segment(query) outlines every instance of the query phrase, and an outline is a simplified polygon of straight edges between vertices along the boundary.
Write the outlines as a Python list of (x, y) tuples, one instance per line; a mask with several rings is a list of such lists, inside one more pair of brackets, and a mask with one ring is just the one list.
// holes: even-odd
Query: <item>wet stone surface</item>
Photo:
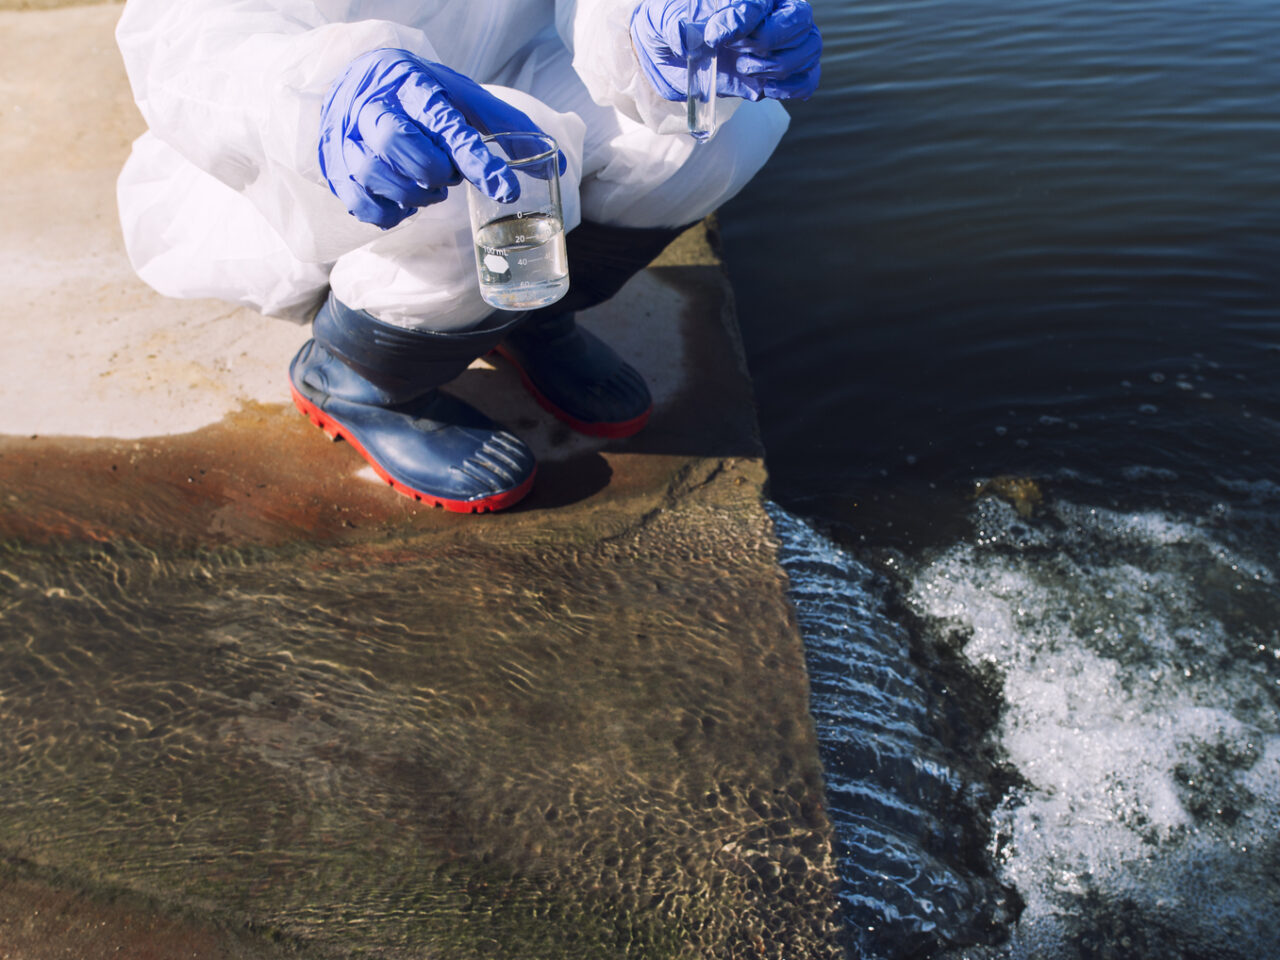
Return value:
[[(550, 462), (530, 503), (513, 513), (475, 519), (425, 509), (328, 463), (352, 452), (326, 442), (289, 408), (256, 407), (196, 434), (139, 441), (8, 438), (3, 443), (0, 520), (0, 853), (28, 879), (4, 883), (12, 917), (66, 892), (67, 876), (99, 899), (128, 891), (194, 918), (190, 943), (206, 944), (205, 926), (248, 931), (268, 947), (305, 956), (452, 957), (783, 957), (837, 955), (829, 827), (808, 707), (803, 661), (759, 493), (765, 478), (759, 458), (642, 451), (696, 448), (688, 422), (660, 415), (647, 441)], [(55, 933), (81, 952), (103, 941), (105, 926), (59, 922)], [(31, 925), (0, 927), (0, 944), (37, 958)], [(587, 457), (603, 463), (602, 484), (556, 485)], [(246, 956), (238, 939), (209, 956)], [(718, 429), (705, 445), (713, 451), (733, 430)], [(719, 272), (704, 267), (702, 281), (718, 288)], [(136, 944), (137, 923), (115, 933)]]
[(7, 855), (224, 919), (231, 916), (305, 944), (319, 955), (502, 957), (820, 956), (834, 953), (829, 830), (806, 708), (800, 645), (779, 640), (792, 635), (768, 530), (753, 515), (758, 467), (729, 466), (623, 537), (556, 548), (421, 543), (166, 554), (134, 545), (71, 543), (10, 550), (4, 558), (6, 640), (0, 648), (0, 765), (5, 771), (0, 840)]
[[(662, 405), (647, 435), (615, 448), (550, 450), (531, 501), (510, 513), (476, 519), (423, 508), (358, 475), (350, 449), (328, 443), (287, 406), (252, 405), (213, 427), (173, 437), (136, 440), (10, 437), (0, 440), (0, 779), (0, 897), (7, 919), (0, 942), (16, 958), (87, 955), (120, 941), (132, 952), (176, 936), (196, 956), (421, 957), (782, 957), (838, 955), (829, 824), (808, 708), (803, 659), (759, 495), (764, 481), (741, 368), (722, 361), (691, 394), (684, 386)], [(652, 271), (688, 304), (716, 309), (685, 311), (688, 353), (734, 354), (720, 271), (706, 265)], [(739, 400), (734, 422), (693, 420), (700, 388), (716, 390), (701, 410)], [(121, 921), (120, 892), (147, 897), (156, 921)], [(61, 920), (41, 928), (39, 905), (54, 902)]]
[[(284, 367), (306, 332), (210, 301), (164, 301), (133, 278), (116, 234), (111, 183), (139, 126), (109, 34), (119, 6), (21, 12), (0, 0), (0, 27), (16, 38), (15, 109), (0, 115), (10, 152), (0, 159), (0, 248), (10, 290), (0, 320), (17, 337), (0, 370), (0, 958), (330, 958), (819, 958), (840, 955), (831, 843), (801, 650), (761, 495), (766, 478), (727, 285), (705, 230), (691, 231), (587, 323), (629, 355), (651, 383), (657, 404), (650, 427), (625, 444), (583, 440), (541, 412), (502, 363), (476, 363), (455, 389), (528, 439), (541, 464), (535, 493), (511, 512), (474, 518), (427, 509), (388, 491), (346, 444), (331, 444), (289, 406)], [(69, 96), (66, 77), (99, 76), (83, 96)], [(50, 195), (38, 187), (48, 176), (76, 187)], [(27, 162), (34, 150), (64, 171)]]

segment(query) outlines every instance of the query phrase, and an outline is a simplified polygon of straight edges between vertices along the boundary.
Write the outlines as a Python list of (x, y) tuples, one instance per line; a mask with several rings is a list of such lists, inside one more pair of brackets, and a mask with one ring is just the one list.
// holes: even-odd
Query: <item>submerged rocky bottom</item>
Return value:
[(670, 506), (614, 537), (421, 538), (412, 535), (361, 544), (211, 550), (68, 542), (0, 548), (0, 858), (21, 867), (21, 883), (126, 892), (289, 945), (308, 957), (605, 957), (839, 957), (829, 825), (806, 703), (801, 645), (793, 630), (764, 517), (742, 464), (711, 470)]

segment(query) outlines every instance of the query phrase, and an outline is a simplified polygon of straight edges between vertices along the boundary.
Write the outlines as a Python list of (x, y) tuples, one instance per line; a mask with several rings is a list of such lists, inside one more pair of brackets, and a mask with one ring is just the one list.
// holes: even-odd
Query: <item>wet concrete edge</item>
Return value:
[[(549, 464), (538, 494), (501, 524), (414, 508), (371, 483), (361, 488), (335, 468), (343, 452), (317, 450), (313, 431), (285, 404), (247, 403), (216, 425), (174, 437), (134, 440), (0, 436), (0, 537), (11, 551), (71, 550), (122, 541), (181, 553), (249, 547), (270, 552), (309, 549), (318, 544), (347, 544), (357, 550), (432, 541), (492, 550), (622, 542), (644, 530), (668, 532), (694, 513), (705, 523), (729, 511), (752, 532), (772, 536), (759, 500), (767, 482), (739, 335), (712, 230), (709, 245), (695, 233), (683, 238), (650, 272), (655, 280), (681, 289), (703, 325), (709, 313), (719, 318), (713, 333), (684, 324), (688, 366), (703, 376), (683, 383), (671, 406), (699, 409), (698, 424), (673, 422), (616, 450), (580, 452)], [(130, 956), (252, 957), (295, 955), (288, 935), (230, 915), (221, 916), (81, 876), (10, 849), (0, 867), (0, 945), (16, 960), (73, 954), (90, 959), (124, 950)], [(775, 569), (770, 607), (781, 611), (789, 629), (775, 639), (804, 684), (800, 641), (782, 591), (786, 579)], [(810, 717), (800, 720), (799, 763), (811, 778), (818, 767)], [(73, 6), (56, 0), (8, 0), (0, 10)], [(820, 834), (831, 838), (825, 815), (810, 811)], [(708, 289), (708, 270), (718, 275)]]

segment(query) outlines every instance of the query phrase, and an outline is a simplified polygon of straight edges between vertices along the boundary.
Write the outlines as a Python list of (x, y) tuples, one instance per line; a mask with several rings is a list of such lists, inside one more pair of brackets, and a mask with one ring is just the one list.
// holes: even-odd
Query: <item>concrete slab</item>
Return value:
[(0, 787), (0, 958), (25, 960), (56, 956), (331, 957), (819, 957), (840, 955), (831, 850), (802, 656), (760, 494), (766, 479), (727, 284), (705, 229), (690, 232), (589, 322), (633, 356), (659, 400), (651, 427), (624, 445), (579, 439), (533, 405), (510, 370), (478, 363), (456, 388), (530, 439), (542, 463), (537, 489), (517, 510), (470, 518), (424, 508), (387, 491), (344, 444), (331, 445), (288, 405), (283, 369), (306, 330), (211, 302), (164, 301), (132, 277), (117, 238), (111, 184), (139, 124), (109, 35), (119, 6), (0, 13), (7, 51), (0, 78), (0, 269), (7, 296), (0, 319), (13, 338), (0, 360)]
[(174, 301), (158, 297), (135, 278), (125, 256), (116, 223), (115, 178), (133, 139), (146, 128), (132, 101), (111, 32), (122, 8), (104, 5), (39, 12), (0, 12), (0, 35), (5, 38), (4, 66), (0, 68), (0, 137), (5, 185), (0, 194), (0, 260), (0, 320), (9, 342), (0, 354), (0, 433), (132, 437), (189, 431), (218, 421), (248, 400), (279, 402), (280, 360), (307, 338), (304, 328), (268, 322), (250, 312), (210, 302)]

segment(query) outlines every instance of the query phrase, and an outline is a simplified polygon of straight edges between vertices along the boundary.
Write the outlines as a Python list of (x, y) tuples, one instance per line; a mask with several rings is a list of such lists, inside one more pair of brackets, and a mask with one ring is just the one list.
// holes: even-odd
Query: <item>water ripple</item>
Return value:
[(821, 743), (832, 816), (841, 846), (842, 900), (862, 957), (919, 957), (951, 945), (1000, 941), (1017, 907), (992, 878), (992, 867), (972, 852), (986, 847), (988, 833), (983, 809), (990, 799), (972, 771), (957, 769), (955, 748), (946, 743), (944, 709), (927, 678), (914, 663), (908, 629), (885, 612), (885, 584), (861, 563), (785, 511), (771, 509), (806, 646), (811, 688), (811, 704)]

